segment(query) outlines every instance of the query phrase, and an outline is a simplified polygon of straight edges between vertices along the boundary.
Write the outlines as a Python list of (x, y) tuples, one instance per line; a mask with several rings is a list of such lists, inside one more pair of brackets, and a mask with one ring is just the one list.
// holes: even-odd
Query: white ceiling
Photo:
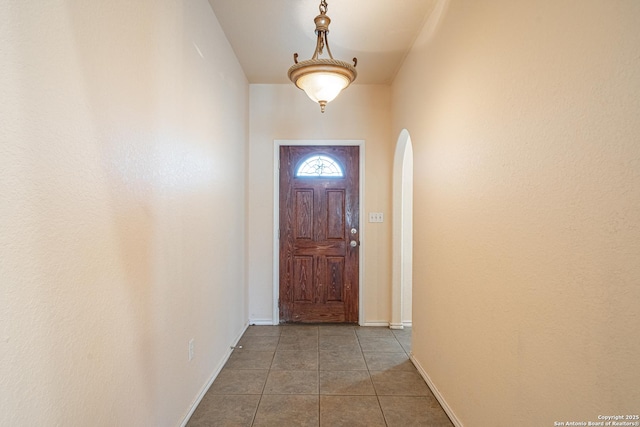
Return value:
[[(287, 70), (293, 63), (293, 53), (299, 53), (299, 60), (310, 59), (314, 51), (316, 40), (314, 19), (319, 13), (320, 0), (208, 0), (234, 50), (250, 83), (259, 84), (288, 83)], [(328, 0), (327, 16), (331, 19), (329, 45), (334, 58), (348, 62), (355, 56), (358, 60), (358, 77), (355, 83), (368, 84), (386, 84), (392, 81), (406, 54), (426, 19), (433, 9), (437, 0)]]

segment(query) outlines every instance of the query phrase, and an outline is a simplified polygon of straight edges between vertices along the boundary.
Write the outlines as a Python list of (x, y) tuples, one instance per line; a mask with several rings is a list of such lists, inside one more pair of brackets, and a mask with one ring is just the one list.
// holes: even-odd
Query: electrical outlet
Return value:
[(379, 212), (370, 212), (369, 215), (369, 222), (372, 223), (382, 223), (383, 221), (383, 213)]
[(191, 362), (194, 356), (194, 339), (191, 339), (188, 344), (188, 358), (189, 362)]

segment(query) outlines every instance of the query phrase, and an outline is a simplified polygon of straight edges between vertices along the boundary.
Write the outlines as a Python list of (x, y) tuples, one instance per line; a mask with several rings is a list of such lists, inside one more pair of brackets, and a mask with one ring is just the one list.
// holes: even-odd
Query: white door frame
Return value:
[(279, 187), (280, 177), (279, 156), (280, 146), (356, 146), (360, 147), (359, 152), (359, 235), (360, 242), (359, 249), (359, 311), (358, 322), (361, 326), (364, 322), (364, 307), (363, 305), (365, 289), (364, 282), (364, 252), (362, 248), (365, 241), (364, 213), (365, 161), (365, 140), (274, 140), (274, 153), (273, 157), (274, 167), (274, 197), (273, 201), (274, 211), (273, 234), (273, 322), (274, 325), (280, 324), (278, 303), (279, 299), (279, 223)]

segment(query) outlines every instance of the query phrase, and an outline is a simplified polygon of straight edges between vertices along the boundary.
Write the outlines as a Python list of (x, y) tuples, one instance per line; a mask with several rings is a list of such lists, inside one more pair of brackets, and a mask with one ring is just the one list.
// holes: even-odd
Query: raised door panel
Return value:
[(326, 278), (327, 288), (326, 301), (337, 302), (344, 302), (344, 290), (345, 268), (345, 257), (327, 257), (326, 262)]
[(326, 199), (326, 212), (323, 212), (327, 219), (327, 234), (326, 232), (327, 239), (339, 239), (344, 240), (345, 236), (345, 190), (327, 190), (325, 195)]
[(313, 189), (296, 189), (294, 192), (294, 213), (293, 217), (294, 237), (296, 240), (303, 239), (313, 240), (314, 201), (314, 193)]
[(314, 289), (313, 285), (314, 271), (314, 266), (313, 257), (307, 256), (294, 256), (293, 271), (293, 280), (294, 302), (314, 302)]

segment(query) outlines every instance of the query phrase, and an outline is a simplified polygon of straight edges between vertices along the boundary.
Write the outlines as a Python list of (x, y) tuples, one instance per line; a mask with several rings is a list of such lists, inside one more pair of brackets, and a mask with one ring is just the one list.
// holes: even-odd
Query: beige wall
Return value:
[[(244, 326), (247, 318), (244, 278), (245, 147), (248, 136), (248, 84), (206, 0), (174, 1), (64, 1), (30, 2), (8, 0), (0, 12), (0, 121), (0, 426), (178, 426)], [(195, 359), (188, 363), (188, 340), (195, 339)]]
[(597, 421), (598, 415), (637, 413), (640, 400), (640, 285), (640, 30), (640, 3), (636, 1), (443, 1), (444, 13), (426, 26), (393, 85), (393, 133), (408, 128), (414, 145), (415, 174), (414, 261), (414, 355), (460, 421), (467, 426), (550, 426), (555, 421)]
[[(251, 85), (250, 90), (249, 215), (248, 237), (249, 241), (248, 276), (250, 296), (249, 321), (266, 323), (273, 322), (273, 222), (274, 140), (365, 140), (366, 163), (365, 184), (365, 218), (360, 220), (365, 232), (363, 246), (365, 269), (363, 288), (365, 322), (376, 323), (388, 323), (390, 319), (391, 265), (390, 247), (391, 241), (391, 171), (393, 159), (393, 145), (390, 133), (390, 88), (386, 86), (356, 85), (345, 90), (335, 101), (328, 104), (326, 112), (322, 115), (318, 105), (309, 100), (305, 94), (292, 85)], [(386, 216), (385, 223), (367, 223), (367, 212), (383, 212)]]

